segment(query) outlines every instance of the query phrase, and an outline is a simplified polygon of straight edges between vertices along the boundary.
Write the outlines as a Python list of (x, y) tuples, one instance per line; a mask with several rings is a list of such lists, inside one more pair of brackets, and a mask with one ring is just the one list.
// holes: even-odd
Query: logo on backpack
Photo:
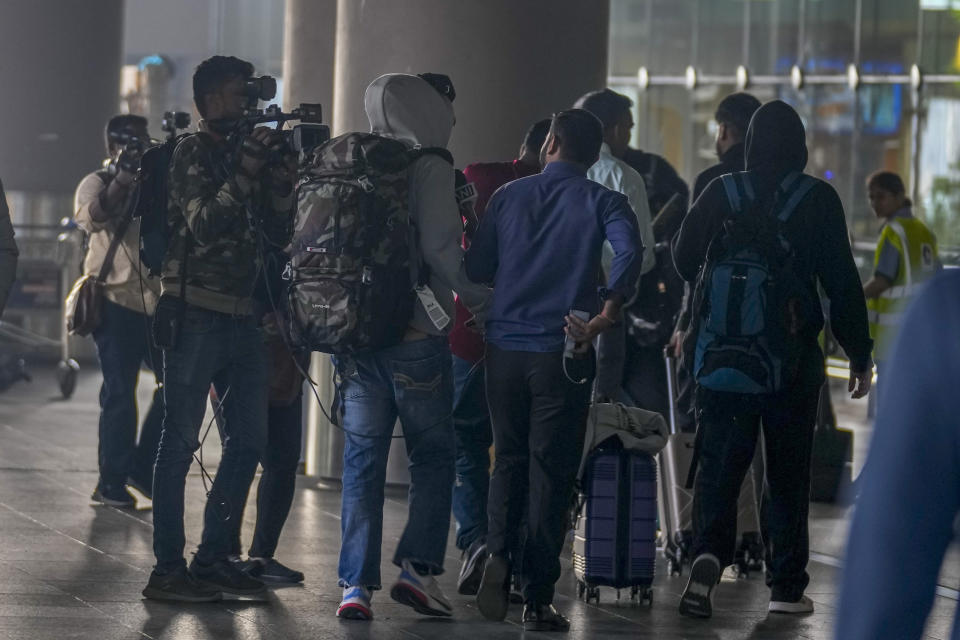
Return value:
[(769, 212), (759, 210), (748, 172), (724, 175), (722, 179), (732, 213), (711, 243), (695, 294), (694, 304), (697, 324), (693, 371), (699, 386), (715, 391), (748, 394), (769, 394), (778, 392), (793, 380), (797, 372), (800, 334), (811, 308), (810, 294), (793, 269), (794, 252), (781, 231), (798, 204), (816, 183), (816, 178), (793, 172), (781, 183)]
[(297, 211), (291, 245), (289, 304), (292, 338), (297, 345), (315, 351), (344, 355), (386, 347), (401, 342), (411, 319), (417, 297), (416, 285), (424, 280), (425, 269), (420, 268), (414, 228), (410, 218), (408, 191), (408, 168), (423, 153), (437, 153), (452, 163), (452, 157), (444, 150), (410, 149), (400, 141), (368, 133), (349, 133), (329, 141), (316, 149), (301, 173), (297, 196)]

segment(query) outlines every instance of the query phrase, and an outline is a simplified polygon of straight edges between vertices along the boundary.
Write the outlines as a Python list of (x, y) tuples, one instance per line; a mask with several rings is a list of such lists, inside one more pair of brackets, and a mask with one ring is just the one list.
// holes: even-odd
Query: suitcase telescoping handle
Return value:
[(677, 410), (678, 386), (676, 364), (676, 359), (670, 352), (670, 348), (668, 345), (664, 350), (664, 356), (666, 371), (668, 402), (669, 432), (672, 435), (678, 433), (676, 412)]

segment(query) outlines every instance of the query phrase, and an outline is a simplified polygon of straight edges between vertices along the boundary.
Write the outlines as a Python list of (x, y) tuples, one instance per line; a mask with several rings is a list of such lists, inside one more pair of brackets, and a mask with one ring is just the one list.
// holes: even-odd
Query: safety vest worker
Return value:
[(884, 222), (875, 253), (874, 276), (863, 286), (869, 312), (871, 336), (874, 340), (874, 360), (882, 364), (888, 357), (905, 311), (924, 283), (932, 277), (941, 266), (938, 254), (936, 238), (927, 226), (912, 214), (912, 203), (906, 196), (902, 178), (893, 172), (879, 171), (868, 177), (867, 187), (870, 204), (875, 213)]

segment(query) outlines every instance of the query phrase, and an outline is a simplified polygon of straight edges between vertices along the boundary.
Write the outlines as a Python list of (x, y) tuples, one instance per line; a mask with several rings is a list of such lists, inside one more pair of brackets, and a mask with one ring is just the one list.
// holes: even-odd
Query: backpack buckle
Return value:
[(368, 193), (374, 191), (374, 186), (372, 182), (369, 177), (365, 175), (361, 175), (358, 179), (358, 183), (364, 191)]
[(290, 281), (292, 278), (292, 266), (290, 262), (287, 262), (285, 266), (284, 270), (280, 278), (285, 281)]

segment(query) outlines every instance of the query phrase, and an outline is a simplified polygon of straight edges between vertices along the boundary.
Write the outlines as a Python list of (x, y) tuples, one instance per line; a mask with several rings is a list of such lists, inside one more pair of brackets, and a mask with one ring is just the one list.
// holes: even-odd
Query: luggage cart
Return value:
[(17, 279), (11, 292), (0, 328), (0, 366), (6, 363), (8, 374), (16, 379), (29, 380), (24, 354), (30, 353), (56, 354), (59, 359), (56, 375), (59, 389), (64, 398), (70, 398), (75, 389), (79, 368), (77, 361), (71, 357), (69, 338), (64, 320), (64, 305), (66, 294), (79, 273), (83, 243), (82, 233), (71, 219), (65, 218), (60, 225), (14, 225), (19, 253)]

